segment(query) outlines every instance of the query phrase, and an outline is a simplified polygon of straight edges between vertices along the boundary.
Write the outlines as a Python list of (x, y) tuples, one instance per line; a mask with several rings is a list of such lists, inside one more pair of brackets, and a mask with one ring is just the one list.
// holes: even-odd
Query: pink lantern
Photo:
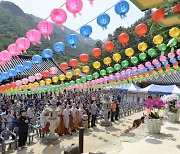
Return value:
[(35, 79), (38, 80), (42, 79), (42, 77), (43, 77), (41, 73), (36, 73), (35, 75)]
[(61, 26), (64, 24), (62, 23), (65, 23), (67, 19), (67, 15), (65, 11), (63, 9), (59, 8), (55, 9), (54, 8), (51, 12), (50, 16), (51, 16), (52, 21)]
[(74, 88), (79, 88), (79, 86), (80, 85), (76, 84), (75, 83)]
[(175, 54), (170, 52), (168, 55), (168, 59), (169, 57), (170, 59), (175, 57)]
[(38, 23), (38, 29), (43, 36), (44, 34), (44, 37), (50, 40), (50, 35), (53, 31), (53, 27), (52, 23), (49, 22), (45, 20), (41, 21)]
[(180, 55), (180, 49), (177, 49), (176, 53), (179, 57)]
[(109, 77), (108, 79), (108, 76), (105, 76), (104, 79), (106, 81), (108, 81)]
[(17, 88), (18, 87), (22, 86), (22, 81), (21, 80), (17, 80), (16, 83)]
[(4, 66), (6, 62), (2, 61), (0, 61), (0, 66)]
[(139, 64), (141, 65), (138, 65), (138, 69), (140, 69), (140, 70), (144, 69), (144, 65), (143, 64)]
[(11, 60), (12, 56), (12, 54), (6, 50), (5, 50), (1, 52), (0, 53), (0, 61), (5, 62), (5, 63)]
[(31, 30), (30, 30), (26, 33), (26, 37), (32, 44), (36, 45), (37, 43), (40, 44), (41, 42), (40, 43), (41, 39), (41, 33), (37, 30), (33, 29)]
[(20, 48), (14, 43), (15, 44), (11, 44), (8, 46), (8, 50), (12, 55), (13, 56), (17, 56), (21, 54), (22, 52)]
[(53, 75), (56, 75), (58, 71), (59, 70), (55, 67), (51, 67), (50, 69), (50, 73)]
[(137, 67), (132, 67), (132, 72), (136, 72), (137, 71)]
[(109, 78), (110, 80), (114, 80), (114, 75), (109, 75)]
[(150, 63), (149, 61), (145, 63), (145, 66), (149, 68), (150, 66), (151, 68), (151, 61)]
[(33, 82), (35, 81), (35, 77), (33, 76), (29, 76), (28, 79), (28, 81), (32, 83)]
[(88, 0), (90, 1), (90, 5), (94, 6), (93, 5), (93, 1), (95, 0)]
[(91, 83), (93, 86), (95, 84), (95, 80), (92, 80)]
[(76, 14), (80, 12), (82, 10), (83, 4), (82, 0), (67, 0), (66, 2), (66, 6), (67, 10), (71, 13), (76, 17)]
[(25, 85), (29, 84), (28, 83), (28, 79), (27, 78), (23, 78), (22, 80), (22, 84)]
[(126, 73), (130, 74), (132, 72), (131, 69), (128, 69), (127, 68)]
[(83, 88), (83, 84), (81, 84), (83, 83), (79, 84), (79, 88)]
[(166, 60), (166, 56), (162, 55), (160, 57), (160, 61), (163, 62), (167, 61)]
[(126, 72), (125, 71), (121, 71), (121, 75), (124, 75), (122, 76), (126, 75)]
[(156, 66), (157, 64), (158, 66), (159, 61), (156, 59), (155, 58), (152, 62), (152, 64)]
[(120, 78), (120, 73), (116, 73), (115, 76), (118, 78)]
[(21, 50), (25, 52), (26, 53), (28, 52), (25, 50), (29, 49), (30, 45), (30, 41), (24, 37), (20, 37), (22, 38), (18, 38), (16, 41), (16, 44), (20, 49)]

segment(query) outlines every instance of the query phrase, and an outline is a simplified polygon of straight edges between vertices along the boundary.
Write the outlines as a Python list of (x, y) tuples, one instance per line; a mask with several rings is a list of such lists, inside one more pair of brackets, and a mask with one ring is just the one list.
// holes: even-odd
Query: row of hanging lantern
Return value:
[[(150, 76), (153, 77), (159, 74), (162, 75), (165, 73), (170, 73), (174, 71), (175, 72), (174, 70), (180, 70), (180, 68), (178, 65), (178, 61), (180, 61), (180, 49), (178, 49), (175, 53), (179, 56), (175, 57), (175, 54), (171, 53), (168, 54), (169, 61), (168, 63), (167, 57), (165, 60), (160, 59), (162, 58), (152, 60), (152, 62), (148, 61), (144, 64), (140, 64), (136, 67), (129, 68), (120, 72), (119, 72), (114, 75), (109, 75), (109, 77), (106, 76), (106, 72), (109, 74), (113, 73), (113, 69), (109, 67), (105, 70), (101, 70), (100, 73), (96, 72), (95, 72), (91, 75), (86, 76), (88, 77), (82, 77), (75, 80), (77, 81), (71, 81), (68, 83), (63, 84), (63, 86), (58, 87), (61, 88), (66, 88), (70, 87), (70, 89), (73, 88), (82, 88), (82, 83), (84, 87), (85, 86), (89, 86), (89, 82), (91, 81), (96, 83), (97, 85), (100, 80), (108, 82), (112, 80), (119, 80), (126, 84), (127, 81), (131, 82), (135, 82), (140, 81), (137, 79), (149, 78)], [(31, 76), (27, 79), (25, 78), (20, 81), (18, 80), (17, 82), (0, 86), (0, 91), (3, 91), (2, 92), (6, 90), (15, 88), (16, 86), (19, 87), (19, 91), (24, 89), (22, 85), (26, 85), (29, 81), (30, 83), (26, 86), (26, 90), (28, 87), (29, 89), (36, 88), (40, 86), (50, 85), (53, 81), (53, 83), (57, 83), (59, 79), (62, 83), (67, 77), (67, 79), (71, 79), (72, 77), (72, 73), (67, 71), (66, 75), (60, 75), (59, 78), (56, 76), (52, 77), (52, 81), (49, 77), (50, 73), (54, 76), (57, 72), (57, 69), (51, 68), (50, 71), (43, 71), (45, 72), (41, 74), (39, 73), (34, 76)], [(46, 81), (42, 80), (38, 83), (33, 81), (42, 79), (42, 75), (45, 79), (45, 80)], [(114, 64), (114, 69), (119, 65), (121, 64)], [(173, 68), (170, 67), (169, 63), (173, 64)], [(165, 68), (165, 71), (163, 71), (162, 64)], [(99, 78), (101, 74), (102, 78)], [(149, 75), (152, 74), (153, 76)]]

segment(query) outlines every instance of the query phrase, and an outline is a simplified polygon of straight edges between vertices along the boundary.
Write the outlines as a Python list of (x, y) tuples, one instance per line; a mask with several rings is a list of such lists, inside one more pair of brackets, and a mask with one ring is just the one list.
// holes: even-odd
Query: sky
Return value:
[[(126, 0), (128, 1), (130, 5), (130, 9), (125, 19), (121, 19), (119, 15), (115, 13), (114, 7), (106, 12), (110, 15), (111, 20), (109, 26), (108, 24), (107, 30), (104, 30), (98, 25), (96, 20), (95, 20), (88, 25), (92, 26), (93, 31), (90, 37), (96, 40), (99, 39), (103, 40), (105, 38), (110, 34), (114, 32), (119, 26), (128, 27), (145, 14), (139, 10), (134, 4), (129, 1), (131, 0)], [(66, 6), (61, 7), (66, 11), (68, 15), (66, 23), (63, 25), (73, 30), (79, 29), (82, 26), (91, 20), (95, 18), (109, 8), (119, 2), (119, 0), (94, 0), (94, 4), (93, 8), (90, 4), (89, 0), (83, 0), (83, 8), (81, 12), (81, 16), (79, 15), (78, 14), (76, 18), (70, 13), (66, 10)], [(55, 8), (59, 8), (62, 4), (64, 4), (66, 0), (7, 0), (14, 3), (20, 7), (25, 13), (32, 14), (36, 16), (44, 19), (49, 16), (51, 11)], [(51, 21), (50, 19), (47, 20)]]

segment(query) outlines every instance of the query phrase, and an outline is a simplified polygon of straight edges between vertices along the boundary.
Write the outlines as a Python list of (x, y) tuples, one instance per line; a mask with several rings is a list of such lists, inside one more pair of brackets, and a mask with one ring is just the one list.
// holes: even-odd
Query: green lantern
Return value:
[(176, 46), (178, 42), (176, 38), (172, 38), (171, 41), (170, 39), (167, 45), (168, 46), (172, 47)]
[(138, 63), (138, 58), (136, 56), (132, 56), (134, 57), (131, 57), (131, 62), (134, 66), (135, 65)]
[(154, 57), (156, 54), (156, 50), (152, 48), (148, 50), (148, 54), (149, 56)]
[(41, 94), (42, 92), (41, 88), (40, 90), (39, 88), (38, 93)]
[(123, 61), (122, 62), (122, 67), (126, 68), (129, 64), (130, 63), (126, 60), (125, 60)]
[(147, 57), (146, 53), (142, 53), (140, 54), (139, 55), (139, 59), (143, 61), (147, 58)]
[(88, 75), (87, 78), (88, 81), (90, 81), (94, 78), (93, 77), (92, 75)]
[(69, 83), (67, 81), (65, 84), (66, 89), (67, 88), (69, 87)]
[(109, 74), (111, 74), (113, 72), (113, 68), (111, 67), (109, 67), (106, 69)]
[(81, 82), (84, 83), (86, 82), (86, 77), (81, 77)]
[(94, 72), (93, 75), (94, 80), (95, 79), (99, 78), (99, 73), (98, 72)]
[(159, 51), (163, 52), (167, 49), (167, 45), (163, 43), (158, 46)]
[(121, 69), (121, 65), (119, 64), (115, 64), (114, 66), (114, 70), (119, 71)]
[(101, 70), (100, 73), (101, 76), (105, 76), (106, 74), (106, 70)]
[(27, 94), (30, 95), (31, 95), (31, 91), (28, 91)]
[(76, 79), (76, 84), (80, 84), (81, 82), (81, 80), (80, 79)]
[(73, 81), (70, 81), (70, 86), (74, 86), (75, 85), (75, 81), (71, 80)]

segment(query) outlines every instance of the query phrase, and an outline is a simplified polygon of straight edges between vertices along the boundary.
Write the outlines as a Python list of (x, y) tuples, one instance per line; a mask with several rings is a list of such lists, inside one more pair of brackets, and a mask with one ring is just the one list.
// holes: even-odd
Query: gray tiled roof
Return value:
[(175, 85), (180, 86), (180, 73), (178, 70), (176, 74), (172, 73), (168, 75), (168, 74), (163, 75), (165, 76), (158, 76), (158, 78), (153, 78), (143, 82), (141, 83), (156, 84), (171, 85)]
[[(24, 70), (22, 74), (18, 73), (17, 76), (24, 76), (29, 77), (27, 76), (35, 75), (37, 73), (41, 73), (46, 70), (50, 70), (51, 67), (56, 67), (58, 68), (58, 72), (57, 75), (59, 75), (63, 73), (63, 72), (59, 67), (57, 63), (52, 59), (46, 60), (48, 59), (44, 58), (43, 59), (41, 64), (33, 64), (32, 68), (29, 70)], [(13, 57), (10, 62), (6, 63), (4, 66), (0, 66), (0, 73), (5, 72), (6, 72), (10, 69), (14, 69), (17, 65), (23, 64), (24, 61), (30, 61), (32, 60), (32, 56), (22, 55), (17, 56), (19, 57)]]

